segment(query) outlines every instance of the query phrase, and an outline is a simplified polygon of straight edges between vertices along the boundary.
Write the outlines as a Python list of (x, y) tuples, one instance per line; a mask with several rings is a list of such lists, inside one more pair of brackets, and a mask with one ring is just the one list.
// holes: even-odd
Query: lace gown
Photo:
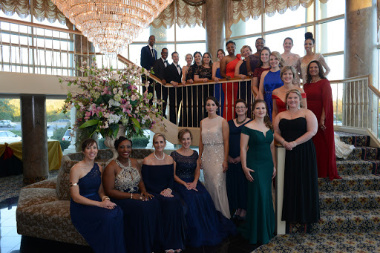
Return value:
[[(160, 221), (160, 211), (159, 213), (160, 206), (158, 200), (154, 198), (149, 201), (144, 201), (126, 198), (127, 199), (112, 199), (112, 201), (122, 208), (124, 215), (124, 220), (125, 240), (127, 252), (142, 253), (151, 253), (152, 251), (159, 250), (160, 238), (156, 237), (160, 235), (159, 230), (161, 226), (159, 223)], [(117, 164), (122, 170), (117, 175), (115, 179), (115, 188), (120, 191), (131, 193), (138, 193), (138, 185), (141, 179), (140, 174), (136, 168), (131, 167), (130, 160), (128, 166), (124, 166), (117, 160), (115, 160)]]
[(226, 188), (226, 173), (223, 172), (224, 148), (222, 126), (223, 117), (217, 117), (212, 119), (206, 118), (202, 121), (202, 141), (203, 145), (202, 164), (204, 175), (204, 183), (207, 190), (210, 194), (217, 210), (221, 212), (225, 217), (230, 218), (230, 214)]
[(279, 70), (275, 72), (269, 71), (267, 74), (264, 79), (264, 99), (267, 104), (269, 117), (271, 121), (272, 119), (272, 113), (273, 107), (272, 94), (273, 90), (278, 88), (284, 85), (282, 80), (281, 79), (280, 74), (280, 70)]
[[(197, 186), (197, 191), (189, 190), (184, 186), (178, 183), (173, 184), (175, 191), (179, 193), (187, 208), (186, 217), (186, 245), (193, 247), (199, 247), (205, 245), (215, 245), (220, 243), (229, 233), (233, 233), (235, 230), (234, 224), (223, 216), (220, 212), (216, 211), (210, 195), (202, 183), (198, 181)], [(197, 164), (198, 154), (195, 150), (191, 156), (184, 156), (175, 151), (171, 153), (171, 155), (176, 163), (176, 175), (182, 180), (188, 183), (194, 181), (194, 175)]]
[[(117, 206), (113, 209), (108, 209), (95, 206), (82, 205), (76, 202), (71, 199), (70, 206), (70, 210), (71, 220), (74, 226), (96, 253), (113, 253), (126, 252), (124, 242), (123, 213), (120, 207)], [(101, 182), (101, 173), (96, 162), (90, 172), (83, 177), (79, 179), (78, 184), (80, 195), (95, 201), (101, 201), (100, 197), (98, 193)]]
[(162, 225), (159, 238), (162, 238), (162, 245), (163, 249), (184, 249), (184, 235), (185, 221), (183, 209), (179, 195), (179, 194), (174, 191), (172, 193), (175, 197), (165, 197), (159, 194), (160, 192), (167, 188), (173, 189), (174, 183), (174, 164), (160, 165), (149, 165), (143, 164), (142, 169), (142, 175), (144, 183), (148, 192), (154, 195), (154, 198), (158, 200), (160, 204), (159, 210), (161, 214), (160, 220)]
[[(207, 116), (207, 112), (205, 108), (205, 99), (210, 96), (214, 95), (214, 87), (213, 83), (208, 85), (201, 85), (197, 86), (198, 102), (196, 103), (200, 106), (198, 106), (198, 125), (200, 121), (200, 120)], [(205, 66), (200, 66), (197, 70), (195, 74), (199, 76), (199, 78), (207, 78), (208, 80), (212, 80), (212, 67), (208, 68), (203, 67)]]

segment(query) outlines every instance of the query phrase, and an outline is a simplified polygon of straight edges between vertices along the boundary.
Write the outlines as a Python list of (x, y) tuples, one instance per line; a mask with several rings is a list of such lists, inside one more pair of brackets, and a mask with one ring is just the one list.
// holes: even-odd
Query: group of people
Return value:
[[(218, 50), (219, 62), (212, 64), (210, 54), (197, 52), (193, 55), (186, 55), (187, 66), (180, 68), (178, 64), (178, 53), (172, 53), (173, 63), (167, 64), (167, 49), (161, 50), (162, 57), (154, 62), (155, 74), (165, 83), (170, 83), (178, 89), (180, 84), (234, 77), (244, 78), (253, 77), (246, 85), (245, 93), (232, 80), (224, 85), (215, 85), (206, 91), (200, 86), (186, 87), (209, 96), (199, 104), (205, 104), (199, 111), (180, 120), (197, 125), (203, 109), (206, 116), (199, 123), (200, 131), (199, 154), (190, 148), (193, 136), (189, 129), (182, 129), (177, 136), (181, 147), (170, 155), (165, 155), (166, 138), (161, 134), (155, 134), (153, 140), (154, 152), (145, 158), (141, 166), (135, 159), (131, 158), (132, 142), (124, 137), (115, 140), (115, 147), (120, 156), (103, 169), (95, 163), (97, 144), (91, 138), (82, 144), (84, 159), (72, 168), (70, 173), (71, 191), (71, 216), (74, 225), (96, 252), (154, 252), (164, 250), (171, 253), (182, 251), (186, 246), (195, 247), (218, 244), (227, 236), (235, 233), (235, 227), (230, 218), (243, 221), (237, 230), (252, 244), (266, 244), (274, 236), (275, 222), (272, 195), (272, 186), (276, 171), (274, 139), (286, 148), (284, 192), (282, 219), (290, 223), (301, 223), (306, 224), (318, 222), (320, 217), (319, 206), (318, 177), (340, 178), (336, 169), (333, 122), (332, 92), (329, 82), (325, 77), (329, 70), (321, 55), (312, 52), (314, 40), (309, 32), (305, 34), (306, 55), (302, 58), (291, 53), (293, 42), (291, 38), (284, 39), (284, 53), (271, 52), (262, 38), (256, 41), (257, 52), (253, 55), (249, 46), (244, 46), (241, 51), (245, 60), (234, 54), (235, 42), (227, 42), (228, 55), (224, 56), (224, 50)], [(156, 53), (152, 43), (146, 51), (153, 57)], [(201, 168), (204, 175), (204, 183), (199, 182)], [(222, 107), (219, 103), (227, 103), (235, 108)], [(160, 86), (155, 90), (164, 93), (164, 89)], [(230, 94), (241, 94), (234, 99)], [(199, 97), (186, 97), (198, 101)], [(303, 82), (303, 88), (299, 87), (301, 78)], [(251, 102), (251, 91), (255, 98)], [(175, 75), (177, 79), (166, 78)], [(181, 94), (189, 95), (183, 90)], [(191, 65), (194, 56), (195, 63)]]

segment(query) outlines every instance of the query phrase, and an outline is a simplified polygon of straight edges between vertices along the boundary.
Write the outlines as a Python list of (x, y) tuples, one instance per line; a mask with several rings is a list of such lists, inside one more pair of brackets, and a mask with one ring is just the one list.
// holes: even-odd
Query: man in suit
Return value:
[[(167, 60), (168, 54), (168, 50), (167, 48), (163, 48), (161, 52), (161, 58), (155, 61), (153, 67), (154, 75), (159, 78), (164, 85), (166, 84), (165, 76), (166, 68), (169, 64)], [(163, 116), (166, 117), (166, 106), (168, 95), (168, 90), (169, 89), (164, 86), (157, 83), (155, 86), (156, 93), (157, 97), (157, 99), (162, 99), (164, 102), (162, 106)]]
[[(141, 50), (140, 65), (144, 68), (150, 71), (153, 66), (154, 63), (157, 58), (157, 52), (153, 47), (155, 43), (155, 36), (151, 34), (148, 41), (148, 45), (143, 47)], [(152, 85), (153, 81), (153, 80), (149, 78), (147, 80), (145, 75), (143, 75), (142, 78), (142, 82), (144, 83), (148, 80)], [(153, 93), (153, 87), (149, 85), (148, 90), (149, 93)], [(145, 86), (143, 86), (143, 92), (147, 91), (146, 90)]]
[[(177, 124), (177, 112), (179, 108), (181, 100), (182, 100), (182, 94), (183, 90), (181, 86), (182, 84), (182, 70), (178, 63), (179, 59), (179, 56), (177, 52), (173, 52), (172, 57), (173, 63), (169, 65), (166, 69), (166, 78), (165, 78), (167, 83), (173, 85), (171, 86), (174, 86), (169, 88), (169, 111), (170, 121), (175, 124)], [(179, 126), (182, 126), (182, 122), (180, 122)]]

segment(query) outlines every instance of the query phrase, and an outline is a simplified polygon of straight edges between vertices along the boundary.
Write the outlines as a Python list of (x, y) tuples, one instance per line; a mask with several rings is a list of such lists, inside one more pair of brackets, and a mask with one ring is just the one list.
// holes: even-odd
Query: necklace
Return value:
[(236, 119), (236, 123), (239, 125), (243, 123), (244, 123), (244, 121), (248, 118), (246, 117), (241, 121), (239, 121), (237, 117)]
[(157, 160), (164, 160), (165, 156), (165, 154), (164, 152), (162, 158), (158, 158), (155, 153), (154, 151), (154, 155)]

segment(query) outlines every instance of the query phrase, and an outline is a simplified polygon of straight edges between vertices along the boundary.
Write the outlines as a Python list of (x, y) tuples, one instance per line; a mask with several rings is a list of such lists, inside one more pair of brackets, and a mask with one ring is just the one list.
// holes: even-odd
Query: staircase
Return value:
[[(319, 222), (306, 227), (305, 225), (299, 224), (287, 227), (287, 234), (275, 237), (269, 244), (261, 246), (255, 252), (285, 252), (298, 248), (305, 252), (331, 252), (326, 249), (335, 251), (344, 250), (341, 252), (351, 252), (351, 250), (363, 250), (360, 252), (380, 252), (380, 163), (380, 148), (375, 148), (369, 147), (370, 136), (351, 134), (338, 132), (341, 140), (348, 144), (354, 145), (356, 147), (346, 160), (341, 159), (337, 159), (337, 164), (338, 172), (342, 179), (330, 181), (329, 179), (318, 178), (320, 197), (320, 202), (321, 218)], [(346, 243), (351, 244), (350, 248), (343, 249), (343, 244), (347, 246)]]

